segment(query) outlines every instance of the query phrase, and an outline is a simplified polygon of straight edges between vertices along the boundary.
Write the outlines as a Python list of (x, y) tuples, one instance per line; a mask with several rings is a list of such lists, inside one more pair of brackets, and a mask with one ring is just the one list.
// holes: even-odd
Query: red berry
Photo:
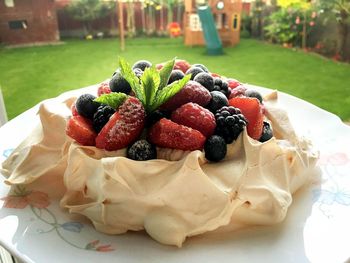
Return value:
[(137, 98), (133, 97), (129, 97), (119, 108), (117, 112), (112, 115), (110, 119), (105, 125), (100, 132), (96, 138), (96, 147), (98, 148), (105, 149), (111, 151), (120, 149), (125, 147), (137, 140), (141, 133), (144, 127), (145, 117), (145, 111), (143, 106)]
[(79, 114), (77, 111), (75, 103), (73, 103), (71, 107), (72, 116), (78, 116)]
[(204, 136), (208, 137), (213, 134), (216, 126), (215, 118), (213, 113), (199, 105), (195, 103), (188, 103), (183, 105), (174, 111), (171, 116), (171, 120), (179, 124), (187, 126), (197, 130), (201, 132)]
[(91, 121), (83, 117), (78, 115), (79, 116), (74, 116), (69, 119), (67, 123), (66, 132), (67, 135), (72, 138), (80, 144), (86, 146), (94, 146), (95, 144), (95, 139), (97, 135), (94, 130)]
[(176, 123), (167, 119), (163, 118), (152, 126), (149, 132), (149, 140), (156, 145), (160, 147), (177, 149), (190, 151), (203, 149), (204, 144), (206, 139), (204, 135), (200, 132), (194, 129)]
[(187, 73), (186, 72), (191, 66), (187, 61), (183, 60), (177, 60), (175, 61), (174, 70), (177, 69), (181, 70), (183, 73)]
[(210, 74), (212, 77), (216, 77), (221, 78), (221, 76), (219, 74), (215, 73), (211, 73)]
[(231, 92), (229, 98), (240, 97), (240, 96), (244, 96), (246, 90), (247, 90), (245, 86), (241, 85), (240, 85), (236, 87), (232, 89), (231, 88)]
[(103, 94), (107, 94), (111, 93), (111, 89), (110, 89), (108, 81), (107, 83), (105, 82), (103, 82), (101, 83), (100, 84), (97, 91), (97, 95), (100, 96)]
[(229, 88), (233, 89), (236, 88), (236, 87), (241, 85), (241, 84), (238, 80), (234, 79), (227, 79), (227, 81)]
[(160, 70), (164, 67), (164, 64), (162, 63), (160, 63), (156, 65), (156, 69), (159, 71)]
[(263, 115), (261, 107), (259, 100), (255, 98), (245, 97), (236, 97), (229, 100), (229, 105), (240, 109), (242, 113), (248, 121), (247, 130), (249, 136), (258, 141), (261, 136), (263, 129)]
[(210, 102), (211, 96), (209, 91), (203, 86), (197, 82), (193, 81), (188, 81), (188, 83), (176, 94), (172, 97), (165, 103), (161, 106), (162, 109), (171, 111), (176, 109), (182, 105), (191, 102), (199, 104), (201, 106), (205, 106)]

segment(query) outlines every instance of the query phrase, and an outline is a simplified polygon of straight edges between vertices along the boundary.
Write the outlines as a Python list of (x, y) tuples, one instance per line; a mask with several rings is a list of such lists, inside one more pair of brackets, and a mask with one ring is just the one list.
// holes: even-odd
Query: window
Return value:
[(8, 22), (9, 28), (14, 30), (19, 29), (27, 29), (28, 25), (27, 26), (27, 21), (25, 20), (13, 20), (15, 21), (10, 21)]
[(7, 7), (14, 7), (14, 0), (4, 0), (6, 8)]

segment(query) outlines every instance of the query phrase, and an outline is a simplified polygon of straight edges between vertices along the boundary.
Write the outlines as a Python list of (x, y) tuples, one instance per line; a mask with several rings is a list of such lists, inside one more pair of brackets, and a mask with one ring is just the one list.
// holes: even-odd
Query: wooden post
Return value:
[(125, 50), (125, 44), (124, 27), (123, 10), (123, 4), (122, 0), (118, 0), (118, 4), (119, 24), (120, 43), (121, 52)]

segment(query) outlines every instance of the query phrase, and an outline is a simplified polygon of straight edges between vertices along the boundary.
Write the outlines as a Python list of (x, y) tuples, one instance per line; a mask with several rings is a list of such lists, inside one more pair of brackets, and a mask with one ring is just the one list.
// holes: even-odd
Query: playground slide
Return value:
[(199, 16), (201, 23), (204, 36), (207, 48), (207, 51), (209, 55), (219, 55), (223, 53), (222, 44), (221, 40), (217, 31), (213, 15), (212, 16), (211, 8), (208, 6), (201, 6), (197, 8), (197, 12)]

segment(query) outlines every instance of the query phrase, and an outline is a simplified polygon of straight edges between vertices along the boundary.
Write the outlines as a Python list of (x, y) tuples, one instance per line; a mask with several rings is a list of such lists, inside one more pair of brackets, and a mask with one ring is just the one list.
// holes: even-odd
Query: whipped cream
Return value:
[(38, 113), (41, 123), (14, 151), (2, 165), (1, 171), (7, 178), (5, 182), (11, 185), (25, 184), (29, 187), (45, 189), (60, 200), (60, 204), (70, 212), (84, 215), (90, 219), (98, 231), (110, 234), (117, 234), (144, 229), (151, 237), (161, 243), (180, 247), (187, 237), (237, 225), (268, 225), (275, 224), (283, 220), (292, 201), (292, 195), (313, 176), (318, 154), (308, 140), (296, 135), (285, 111), (277, 105), (277, 92), (270, 94), (264, 102), (266, 115), (271, 122), (275, 137), (264, 143), (250, 139), (245, 129), (236, 141), (228, 146), (228, 153), (224, 160), (217, 163), (208, 162), (201, 151), (186, 151), (158, 148), (158, 159), (146, 161), (135, 161), (124, 157), (126, 153), (125, 149), (110, 152), (93, 147), (79, 145), (65, 134), (66, 123), (71, 114), (70, 107), (81, 93), (96, 93), (96, 86), (87, 88), (68, 92), (56, 98), (45, 101), (41, 104)]

